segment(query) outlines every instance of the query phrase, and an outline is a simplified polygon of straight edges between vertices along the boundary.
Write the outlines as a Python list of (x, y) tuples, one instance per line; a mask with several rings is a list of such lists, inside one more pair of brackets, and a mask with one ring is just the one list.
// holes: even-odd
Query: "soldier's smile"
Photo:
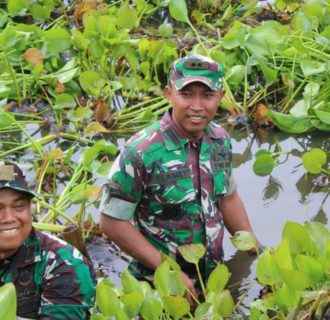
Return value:
[(19, 228), (13, 228), (11, 229), (6, 229), (0, 230), (0, 234), (14, 234), (19, 231)]
[(0, 191), (0, 260), (9, 257), (14, 254), (23, 243), (31, 231), (32, 227), (32, 217), (30, 205), (30, 196), (25, 193), (8, 188), (2, 188)]
[(206, 84), (199, 82), (192, 82), (179, 90), (167, 87), (165, 91), (169, 100), (173, 105), (172, 120), (185, 137), (189, 139), (199, 139), (203, 134), (204, 130), (213, 119), (216, 113), (224, 92), (220, 91), (212, 91)]

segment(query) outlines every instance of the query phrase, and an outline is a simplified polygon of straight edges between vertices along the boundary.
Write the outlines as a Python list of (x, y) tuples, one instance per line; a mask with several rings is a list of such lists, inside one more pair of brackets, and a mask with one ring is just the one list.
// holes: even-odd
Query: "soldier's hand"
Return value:
[[(191, 279), (183, 272), (181, 272), (181, 278), (186, 288), (186, 292), (184, 297), (187, 299), (190, 305), (190, 307), (194, 308), (198, 305), (197, 304), (196, 300), (198, 299), (198, 295), (194, 285)], [(192, 295), (196, 298), (197, 299), (193, 299)]]

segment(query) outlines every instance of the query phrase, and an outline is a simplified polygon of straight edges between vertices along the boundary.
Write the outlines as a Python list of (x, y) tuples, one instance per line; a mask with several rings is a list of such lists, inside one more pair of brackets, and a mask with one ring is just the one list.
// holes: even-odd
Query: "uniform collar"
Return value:
[[(160, 123), (160, 127), (165, 144), (168, 150), (173, 150), (178, 149), (182, 147), (189, 142), (189, 139), (185, 138), (178, 128), (176, 126), (171, 118), (172, 108), (167, 110), (162, 119)], [(218, 139), (224, 137), (223, 130), (217, 130), (216, 125), (211, 122), (205, 129), (201, 140), (204, 140), (205, 136), (208, 136), (212, 139)]]
[(31, 232), (29, 236), (24, 242), (17, 252), (15, 254), (13, 258), (13, 262), (15, 263), (17, 267), (23, 267), (25, 266), (41, 260), (40, 243), (40, 239), (37, 234), (37, 232), (32, 226), (32, 228)]

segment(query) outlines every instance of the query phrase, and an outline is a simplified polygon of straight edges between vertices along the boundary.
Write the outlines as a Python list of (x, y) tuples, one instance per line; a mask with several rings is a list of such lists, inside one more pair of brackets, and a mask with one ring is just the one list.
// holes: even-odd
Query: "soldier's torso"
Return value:
[[(130, 145), (134, 150), (138, 159), (143, 162), (145, 170), (143, 180), (145, 191), (137, 209), (137, 224), (140, 230), (154, 246), (178, 260), (183, 260), (178, 256), (177, 249), (179, 245), (195, 243), (203, 243), (209, 249), (205, 260), (222, 261), (222, 243), (223, 225), (219, 209), (221, 199), (226, 190), (226, 186), (231, 168), (231, 155), (230, 142), (225, 133), (223, 138), (213, 139), (209, 135), (205, 135), (200, 143), (199, 149), (197, 153), (197, 168), (199, 176), (199, 189), (192, 179), (193, 170), (190, 159), (189, 145), (182, 140), (174, 144), (169, 143), (165, 134), (155, 125), (149, 134), (140, 136), (130, 141)], [(216, 126), (217, 131), (222, 129)]]

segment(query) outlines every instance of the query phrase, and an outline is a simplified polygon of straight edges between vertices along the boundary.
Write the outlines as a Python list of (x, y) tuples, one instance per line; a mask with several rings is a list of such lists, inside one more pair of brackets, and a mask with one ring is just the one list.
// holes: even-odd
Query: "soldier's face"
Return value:
[(198, 139), (203, 135), (203, 131), (214, 117), (224, 93), (223, 91), (212, 91), (209, 87), (202, 83), (198, 82), (194, 82), (179, 90), (172, 88), (166, 87), (165, 92), (170, 103), (173, 104), (173, 108), (172, 117), (173, 121), (176, 125), (188, 139)]
[(6, 188), (5, 188), (0, 190), (0, 259), (6, 258), (14, 254), (23, 243), (30, 233), (32, 226), (31, 204), (31, 200), (25, 193)]

